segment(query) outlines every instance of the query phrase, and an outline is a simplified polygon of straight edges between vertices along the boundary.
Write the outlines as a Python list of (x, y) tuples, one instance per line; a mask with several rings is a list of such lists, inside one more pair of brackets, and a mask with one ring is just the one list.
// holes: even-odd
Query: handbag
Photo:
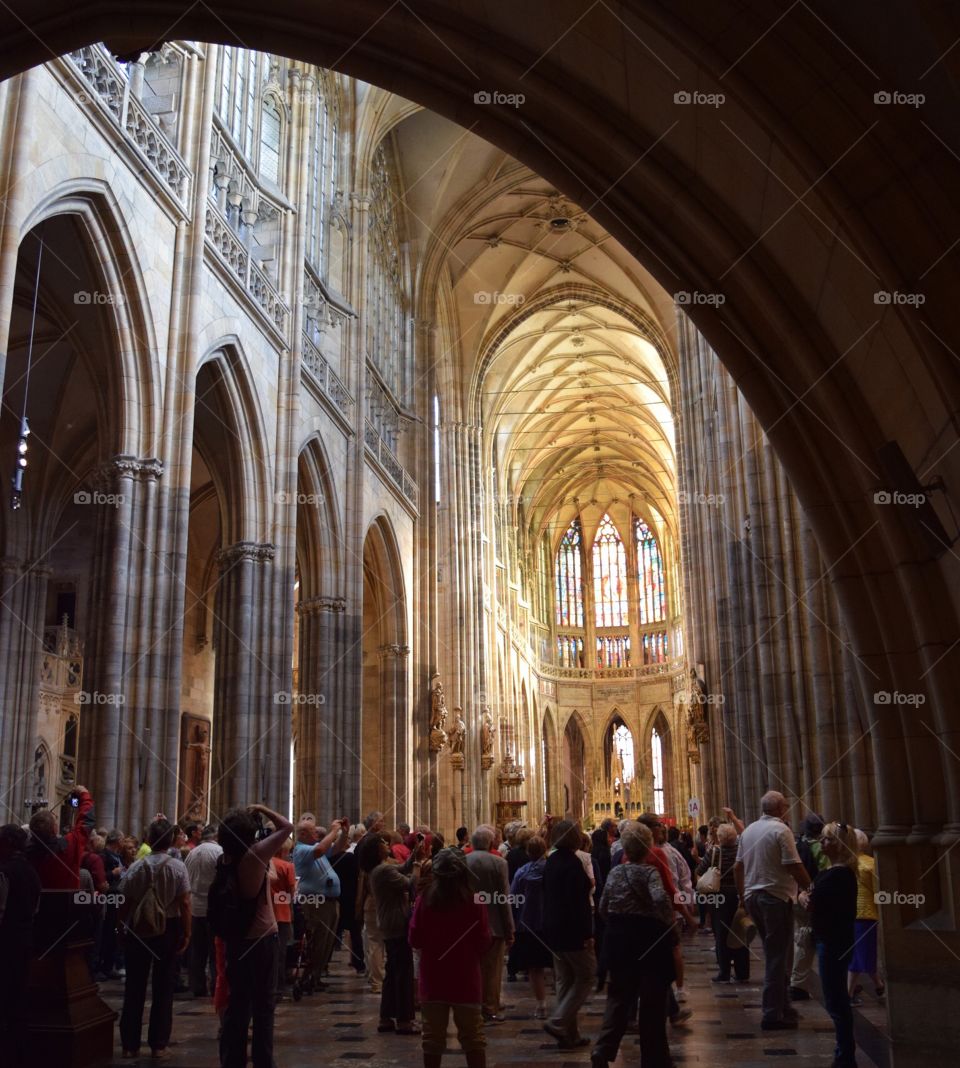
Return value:
[[(700, 893), (715, 894), (719, 892), (721, 883), (721, 872), (718, 863), (714, 862), (698, 879), (696, 889), (698, 894)], [(716, 862), (718, 849), (714, 846), (712, 860)]]
[(729, 925), (726, 943), (728, 949), (735, 949), (748, 948), (758, 933), (757, 925), (744, 908), (740, 906)]

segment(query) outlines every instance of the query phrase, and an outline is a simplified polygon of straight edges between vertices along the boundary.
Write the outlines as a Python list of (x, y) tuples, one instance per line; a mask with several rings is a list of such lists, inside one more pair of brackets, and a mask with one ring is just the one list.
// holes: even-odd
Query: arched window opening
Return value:
[(616, 774), (623, 783), (628, 785), (632, 782), (634, 775), (634, 746), (632, 733), (622, 720), (613, 732), (613, 750), (615, 758), (615, 766)]
[(562, 539), (557, 553), (556, 568), (556, 601), (557, 607), (556, 620), (559, 627), (584, 627), (582, 571), (582, 533), (579, 519), (575, 519), (570, 525)]
[(664, 621), (666, 617), (665, 610), (665, 591), (662, 560), (654, 534), (643, 520), (636, 518), (635, 526), (638, 572), (639, 602), (639, 622), (641, 626)]
[(665, 814), (665, 794), (662, 741), (659, 732), (654, 728), (651, 736), (652, 772), (654, 811), (657, 815)]
[(625, 551), (621, 537), (609, 515), (605, 514), (600, 524), (593, 546), (593, 561), (596, 627), (619, 627), (628, 625), (627, 568)]
[(280, 104), (271, 94), (264, 99), (261, 120), (260, 176), (275, 183), (279, 182), (282, 127), (282, 120)]

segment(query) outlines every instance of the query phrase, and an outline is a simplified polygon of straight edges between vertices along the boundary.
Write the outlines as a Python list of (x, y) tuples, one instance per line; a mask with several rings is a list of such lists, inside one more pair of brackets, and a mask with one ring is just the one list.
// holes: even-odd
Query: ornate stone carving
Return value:
[(481, 715), (480, 731), (481, 749), (481, 766), (482, 770), (488, 770), (492, 767), (494, 760), (494, 723), (493, 718), (488, 707), (485, 707)]
[(182, 724), (181, 775), (182, 788), (180, 810), (180, 818), (205, 821), (207, 817), (207, 786), (211, 748), (210, 743), (210, 724), (206, 719), (190, 715), (184, 715)]
[(710, 739), (709, 725), (706, 716), (706, 691), (704, 683), (698, 678), (695, 668), (690, 668), (690, 674), (689, 705), (686, 718), (686, 730), (688, 757), (691, 763), (699, 763), (701, 758), (700, 753), (700, 746), (708, 743)]
[(438, 753), (443, 749), (447, 741), (447, 736), (444, 726), (447, 715), (445, 696), (439, 674), (435, 673), (431, 678), (431, 707), (430, 730), (430, 751)]
[(300, 615), (311, 615), (323, 612), (341, 613), (346, 611), (346, 602), (344, 598), (321, 596), (298, 601), (297, 610)]
[(257, 563), (271, 562), (275, 558), (276, 547), (270, 543), (258, 543), (246, 541), (242, 541), (218, 551), (217, 560), (222, 571), (227, 570), (239, 562), (247, 560)]
[(451, 766), (456, 770), (463, 770), (465, 763), (465, 757), (464, 753), (466, 737), (466, 726), (461, 708), (457, 707), (454, 711), (454, 726), (449, 735), (449, 741), (451, 757)]

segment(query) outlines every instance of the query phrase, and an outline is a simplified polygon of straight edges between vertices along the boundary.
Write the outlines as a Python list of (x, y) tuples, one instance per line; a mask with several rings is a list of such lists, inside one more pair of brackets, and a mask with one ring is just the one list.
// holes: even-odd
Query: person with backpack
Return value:
[(513, 899), (517, 903), (515, 957), (517, 970), (527, 972), (531, 991), (536, 1001), (533, 1017), (540, 1020), (547, 1019), (545, 970), (553, 967), (553, 956), (544, 940), (544, 920), (543, 875), (546, 864), (546, 841), (534, 833), (526, 842), (527, 862), (516, 871), (510, 889)]
[[(794, 952), (788, 994), (791, 1001), (809, 1000), (811, 996), (804, 985), (813, 965), (816, 955), (816, 945), (809, 911), (798, 901), (793, 905), (794, 919)], [(797, 852), (812, 884), (819, 873), (829, 867), (829, 862), (820, 845), (820, 838), (824, 824), (823, 817), (815, 813), (809, 813), (801, 824), (800, 834), (796, 838)]]
[(123, 1058), (132, 1059), (139, 1055), (147, 984), (152, 972), (152, 1000), (148, 1030), (148, 1041), (154, 1059), (166, 1059), (171, 1055), (168, 1047), (172, 1029), (173, 998), (178, 957), (189, 946), (191, 931), (190, 884), (185, 864), (167, 853), (177, 833), (177, 826), (165, 818), (153, 820), (149, 828), (147, 838), (151, 851), (131, 866), (119, 884), (118, 892), (121, 896), (118, 914), (124, 933), (126, 979), (120, 1029)]
[[(228, 811), (219, 827), (218, 840), (223, 850), (208, 896), (207, 923), (211, 933), (224, 941), (229, 1001), (223, 1016), (220, 1044), (221, 1068), (246, 1068), (248, 1031), (253, 1023), (252, 1054), (253, 1068), (273, 1068), (274, 988), (279, 950), (278, 927), (273, 908), (269, 874), (271, 860), (294, 828), (289, 820), (265, 806), (260, 804)], [(272, 832), (263, 825), (265, 820), (273, 824)]]

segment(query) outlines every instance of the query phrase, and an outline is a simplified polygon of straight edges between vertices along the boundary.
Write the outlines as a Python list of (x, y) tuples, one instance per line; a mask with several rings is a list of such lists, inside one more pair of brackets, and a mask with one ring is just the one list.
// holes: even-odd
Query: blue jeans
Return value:
[(853, 1018), (847, 986), (848, 962), (836, 950), (818, 941), (817, 951), (821, 984), (825, 1006), (834, 1023), (836, 1035), (836, 1045), (833, 1064), (845, 1068), (855, 1065), (855, 1048)]

